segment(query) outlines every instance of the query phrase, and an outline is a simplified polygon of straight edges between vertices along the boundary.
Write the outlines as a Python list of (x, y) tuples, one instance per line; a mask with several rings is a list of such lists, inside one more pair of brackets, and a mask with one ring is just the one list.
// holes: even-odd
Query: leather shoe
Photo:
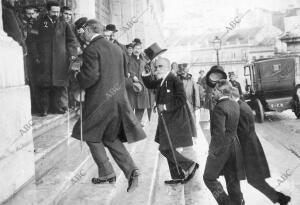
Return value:
[(47, 111), (42, 111), (44, 112), (41, 112), (39, 116), (42, 117), (44, 117), (48, 115)]
[(197, 163), (195, 163), (195, 165), (193, 169), (187, 176), (183, 181), (182, 179), (182, 184), (184, 184), (191, 180), (194, 176), (196, 171), (199, 167), (199, 164)]
[(278, 192), (278, 203), (281, 205), (286, 205), (290, 202), (291, 198), (292, 197), (282, 194), (284, 193)]
[(138, 178), (139, 174), (137, 170), (134, 170), (131, 175), (128, 181), (128, 185), (127, 192), (132, 192), (137, 188), (138, 184)]
[(164, 181), (165, 184), (170, 185), (174, 185), (182, 183), (183, 179), (171, 179), (173, 180), (168, 180)]
[(104, 180), (99, 178), (92, 178), (92, 183), (97, 184), (112, 183), (114, 183), (116, 180), (116, 176), (109, 178)]

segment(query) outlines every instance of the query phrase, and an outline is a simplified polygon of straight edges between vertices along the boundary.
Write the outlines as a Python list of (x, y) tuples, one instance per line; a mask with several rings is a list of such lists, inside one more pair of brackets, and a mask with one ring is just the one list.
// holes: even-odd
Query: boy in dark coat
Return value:
[(239, 89), (232, 87), (232, 98), (237, 101), (240, 107), (240, 115), (237, 133), (241, 144), (244, 161), (246, 175), (248, 183), (265, 195), (274, 203), (278, 203), (281, 205), (286, 205), (291, 199), (290, 197), (278, 192), (267, 183), (265, 179), (270, 177), (270, 173), (268, 163), (265, 156), (263, 148), (255, 131), (255, 122), (252, 110), (246, 102), (240, 100)]
[[(156, 73), (157, 79), (153, 79), (150, 72), (148, 73), (143, 72), (142, 78), (146, 87), (150, 89), (156, 89), (156, 103), (158, 111), (160, 115), (158, 122), (158, 126), (156, 132), (155, 141), (160, 144), (159, 149), (161, 153), (167, 158), (172, 179), (164, 182), (168, 184), (186, 183), (193, 177), (199, 165), (193, 161), (185, 157), (175, 150), (175, 148), (181, 147), (185, 147), (193, 145), (192, 137), (196, 135), (196, 131), (191, 114), (186, 104), (186, 97), (182, 82), (171, 72), (170, 73), (171, 68), (169, 60), (165, 58), (160, 58), (156, 61), (155, 68), (157, 69)], [(166, 129), (168, 130), (170, 139), (174, 149), (172, 149), (167, 136)], [(178, 169), (177, 171), (175, 159), (171, 152), (174, 152), (178, 165)], [(165, 125), (163, 121), (163, 120), (165, 120)]]
[[(93, 183), (98, 184), (108, 182), (113, 183), (116, 179), (116, 175), (105, 151), (105, 147), (107, 147), (112, 156), (125, 175), (128, 180), (128, 192), (134, 191), (138, 184), (138, 169), (122, 142), (132, 143), (146, 138), (146, 135), (135, 116), (129, 103), (125, 87), (125, 80), (123, 72), (122, 73), (124, 64), (122, 51), (118, 46), (107, 41), (101, 34), (103, 27), (97, 20), (90, 20), (86, 22), (84, 30), (84, 37), (89, 44), (83, 54), (83, 64), (79, 72), (76, 76), (80, 86), (85, 90), (85, 100), (83, 106), (82, 126), (83, 128), (83, 140), (87, 142), (93, 157), (98, 167), (98, 171), (99, 177), (91, 179)], [(73, 129), (72, 137), (80, 140), (80, 120), (75, 125)], [(111, 60), (112, 55), (115, 58)]]
[[(219, 80), (216, 85), (212, 93), (217, 102), (212, 113), (211, 120), (211, 141), (209, 147), (209, 153), (207, 159), (203, 178), (206, 185), (212, 193), (219, 205), (239, 205), (243, 204), (243, 196), (240, 187), (240, 180), (245, 178), (242, 158), (241, 149), (237, 135), (237, 130), (239, 119), (239, 105), (228, 97), (231, 95), (231, 84), (226, 80)], [(225, 192), (220, 182), (217, 180), (220, 175), (224, 175), (226, 183), (228, 195)]]

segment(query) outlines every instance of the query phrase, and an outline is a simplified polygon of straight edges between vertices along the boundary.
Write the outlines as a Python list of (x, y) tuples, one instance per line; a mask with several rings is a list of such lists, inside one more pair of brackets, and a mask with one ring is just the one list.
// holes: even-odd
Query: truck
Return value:
[[(300, 55), (285, 55), (283, 56), (279, 56), (255, 60), (244, 66), (245, 87), (246, 93), (244, 96), (245, 100), (255, 112), (256, 120), (259, 122), (264, 122), (265, 112), (274, 111), (281, 112), (291, 108), (294, 97), (299, 89), (298, 93), (300, 93)], [(300, 118), (300, 109), (292, 109), (298, 119)], [(298, 103), (299, 101), (299, 96), (298, 97)]]

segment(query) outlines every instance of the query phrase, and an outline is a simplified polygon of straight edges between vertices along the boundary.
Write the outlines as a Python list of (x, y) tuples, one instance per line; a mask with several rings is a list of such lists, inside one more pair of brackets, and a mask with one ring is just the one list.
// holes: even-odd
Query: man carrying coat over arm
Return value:
[[(101, 35), (103, 27), (97, 20), (88, 20), (85, 25), (83, 37), (89, 44), (83, 54), (83, 63), (79, 73), (76, 77), (81, 88), (85, 89), (85, 98), (82, 117), (83, 139), (88, 145), (94, 160), (98, 167), (99, 177), (91, 179), (94, 184), (99, 184), (108, 182), (112, 183), (116, 181), (116, 175), (110, 162), (106, 154), (105, 147), (107, 147), (112, 156), (128, 180), (128, 184), (127, 193), (132, 191), (138, 186), (138, 169), (132, 159), (122, 142), (132, 143), (146, 138), (146, 135), (135, 116), (128, 99), (125, 87), (125, 79), (123, 70), (124, 66), (123, 55), (121, 49), (116, 45), (112, 44)], [(75, 125), (73, 130), (72, 137), (80, 140), (80, 119)]]
[(156, 103), (159, 115), (159, 117), (155, 140), (160, 145), (159, 148), (161, 154), (167, 158), (170, 172), (172, 180), (165, 181), (166, 184), (175, 184), (188, 182), (194, 175), (199, 165), (195, 162), (185, 157), (175, 150), (177, 147), (185, 147), (193, 145), (192, 137), (196, 135), (196, 130), (192, 120), (192, 116), (189, 110), (186, 106), (186, 98), (182, 81), (174, 75), (171, 71), (170, 61), (165, 58), (159, 58), (155, 64), (156, 71), (155, 74), (158, 79), (152, 79), (151, 72), (147, 73), (143, 72), (142, 75), (143, 82), (148, 89), (156, 89)]
[(232, 86), (232, 93), (231, 95), (234, 100), (237, 101), (240, 107), (240, 115), (237, 133), (241, 144), (244, 161), (246, 175), (248, 183), (258, 190), (270, 199), (273, 203), (277, 203), (277, 202), (281, 205), (287, 205), (291, 198), (287, 196), (282, 193), (277, 191), (267, 183), (265, 179), (270, 177), (270, 172), (263, 148), (255, 131), (254, 117), (251, 109), (248, 104), (240, 99), (240, 94), (238, 89)]

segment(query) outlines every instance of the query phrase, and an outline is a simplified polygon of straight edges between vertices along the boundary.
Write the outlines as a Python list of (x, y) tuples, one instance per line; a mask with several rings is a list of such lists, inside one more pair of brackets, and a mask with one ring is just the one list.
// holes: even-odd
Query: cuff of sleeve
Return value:
[(166, 112), (167, 109), (166, 104), (164, 104), (163, 107), (163, 108)]

